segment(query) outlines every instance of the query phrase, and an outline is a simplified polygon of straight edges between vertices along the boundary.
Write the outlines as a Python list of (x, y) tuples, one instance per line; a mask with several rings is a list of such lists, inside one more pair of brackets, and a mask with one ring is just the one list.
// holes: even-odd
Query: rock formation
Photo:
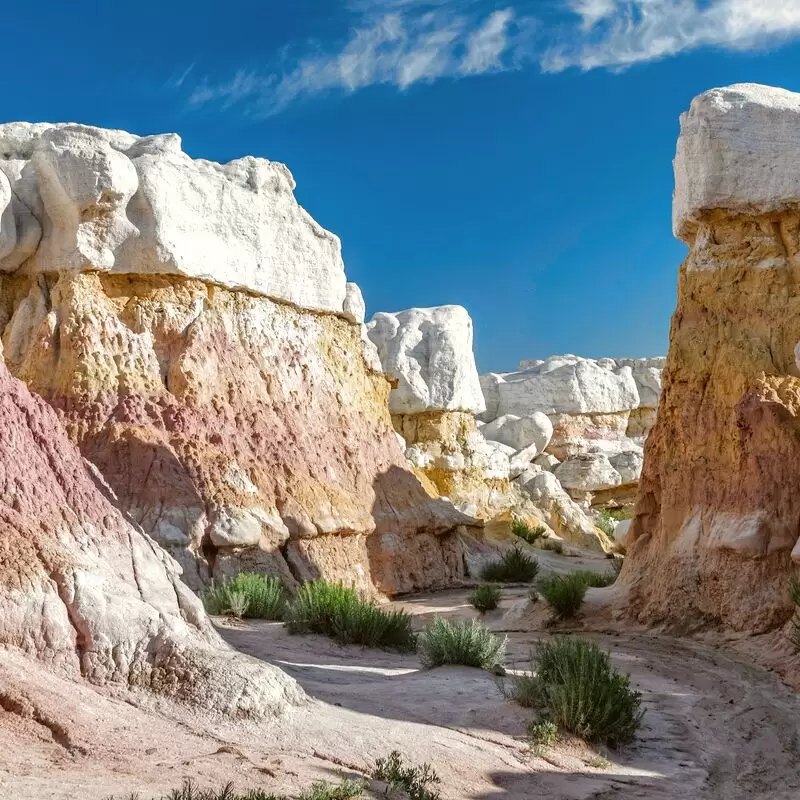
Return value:
[(66, 677), (81, 677), (98, 684), (113, 682), (156, 691), (208, 711), (254, 717), (278, 713), (289, 704), (300, 702), (304, 694), (293, 680), (275, 668), (231, 651), (215, 634), (198, 599), (180, 582), (178, 565), (118, 510), (112, 492), (67, 438), (53, 409), (33, 394), (0, 363), (0, 645), (17, 649)]
[(367, 327), (369, 339), (375, 344), (384, 369), (396, 383), (389, 400), (393, 423), (406, 448), (406, 456), (421, 477), (429, 479), (440, 492), (468, 514), (487, 520), (504, 514), (528, 519), (534, 526), (543, 522), (559, 535), (578, 544), (596, 548), (610, 546), (588, 517), (535, 459), (542, 457), (554, 431), (547, 414), (536, 412), (522, 417), (506, 413), (478, 429), (475, 416), (484, 414), (486, 407), (472, 349), (472, 323), (466, 310), (455, 305), (376, 314)]
[(244, 568), (278, 573), (288, 582), (320, 575), (389, 593), (445, 584), (463, 573), (455, 530), (467, 519), (421, 484), (409, 469), (392, 428), (387, 403), (389, 388), (362, 325), (365, 305), (357, 286), (346, 282), (338, 239), (315, 223), (293, 198), (294, 180), (283, 165), (252, 157), (222, 165), (188, 158), (175, 135), (144, 137), (82, 126), (14, 123), (0, 126), (0, 270), (0, 326), (8, 368), (56, 408), (69, 436), (109, 482), (123, 509), (182, 564), (186, 581), (196, 587)]
[(644, 442), (654, 422), (661, 386), (662, 358), (640, 359), (585, 359), (569, 355), (552, 357), (542, 361), (522, 361), (519, 371), (511, 373), (491, 373), (480, 378), (486, 402), (486, 410), (481, 418), (486, 424), (482, 430), (486, 437), (509, 443), (522, 443), (514, 435), (517, 430), (549, 425), (550, 436), (540, 438), (539, 453), (546, 457), (534, 462), (556, 476), (559, 482), (574, 499), (600, 505), (608, 502), (632, 500), (641, 470)]
[(629, 557), (622, 579), (628, 590), (623, 611), (647, 622), (675, 622), (683, 626), (713, 623), (740, 630), (763, 631), (786, 621), (793, 609), (786, 586), (800, 556), (798, 533), (800, 506), (795, 489), (800, 453), (800, 374), (794, 352), (800, 333), (800, 171), (796, 157), (800, 146), (800, 95), (778, 89), (748, 84), (710, 91), (696, 98), (682, 120), (675, 164), (674, 231), (691, 249), (680, 270), (677, 307), (673, 319), (659, 418), (648, 440), (636, 511), (628, 536)]

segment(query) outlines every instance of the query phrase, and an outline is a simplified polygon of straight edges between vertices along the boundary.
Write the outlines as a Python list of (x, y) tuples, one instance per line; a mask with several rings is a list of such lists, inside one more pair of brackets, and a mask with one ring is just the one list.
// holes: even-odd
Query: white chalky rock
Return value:
[(722, 210), (729, 213), (765, 214), (800, 207), (800, 161), (796, 158), (800, 144), (800, 95), (782, 89), (754, 84), (738, 84), (708, 91), (693, 99), (689, 112), (681, 116), (681, 131), (674, 163), (675, 185), (673, 208), (673, 225), (676, 236), (690, 241), (704, 213), (710, 210)]
[(613, 456), (609, 459), (610, 464), (620, 475), (622, 484), (637, 482), (640, 478), (643, 465), (643, 451), (640, 449), (623, 452), (619, 455)]
[(542, 452), (547, 446), (553, 434), (553, 425), (547, 415), (539, 411), (531, 415), (521, 417), (511, 414), (503, 416), (485, 425), (482, 429), (484, 436), (501, 442), (518, 450), (534, 445), (538, 453)]
[(549, 472), (553, 472), (557, 466), (561, 463), (556, 457), (548, 453), (542, 453), (533, 460), (534, 464)]
[(369, 337), (376, 346), (385, 372), (399, 382), (390, 394), (390, 411), (395, 414), (411, 414), (436, 410), (481, 413), (485, 407), (473, 353), (473, 326), (468, 313), (463, 307), (451, 305), (423, 309), (415, 308), (395, 313), (382, 312), (375, 314), (367, 327)]
[(612, 488), (623, 483), (621, 475), (611, 464), (606, 456), (602, 453), (587, 453), (576, 456), (565, 461), (555, 469), (554, 474), (564, 488), (571, 491), (580, 492), (589, 492)]
[[(144, 137), (80, 125), (9, 123), (0, 127), (0, 271), (14, 271), (24, 263), (25, 272), (98, 270), (183, 276), (284, 300), (304, 308), (358, 315), (352, 290), (348, 309), (344, 308), (347, 290), (339, 239), (319, 226), (295, 201), (293, 177), (284, 165), (248, 156), (223, 165), (191, 158), (181, 151), (180, 138), (174, 134)], [(7, 180), (14, 196), (9, 207), (4, 186)]]
[(365, 320), (366, 307), (360, 287), (355, 282), (348, 282), (346, 285), (346, 292), (343, 307), (344, 315), (351, 321), (358, 324), (363, 324)]
[(633, 521), (629, 519), (618, 521), (614, 528), (613, 535), (615, 543), (625, 550), (627, 547), (630, 527), (632, 522)]

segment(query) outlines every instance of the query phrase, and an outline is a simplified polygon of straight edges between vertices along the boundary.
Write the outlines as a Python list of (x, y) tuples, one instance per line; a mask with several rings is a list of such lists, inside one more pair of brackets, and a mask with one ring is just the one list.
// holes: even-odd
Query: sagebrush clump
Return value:
[(545, 526), (541, 525), (535, 527), (531, 526), (523, 520), (515, 518), (511, 524), (512, 533), (530, 544), (532, 544), (546, 535), (547, 530)]
[(581, 607), (587, 590), (587, 585), (579, 572), (563, 575), (552, 575), (540, 580), (537, 585), (538, 592), (548, 604), (553, 611), (556, 618), (564, 620), (574, 618), (577, 614)]
[(277, 578), (270, 575), (254, 573), (240, 573), (233, 578), (220, 584), (213, 583), (202, 598), (208, 614), (228, 614), (241, 618), (254, 618), (270, 620), (278, 620), (282, 619), (286, 603), (286, 592), (283, 583)]
[(507, 638), (500, 639), (476, 620), (453, 622), (437, 617), (427, 625), (419, 636), (418, 649), (423, 665), (433, 667), (449, 664), (473, 667), (489, 670), (501, 665), (504, 658), (507, 644)]
[(481, 570), (481, 578), (488, 582), (510, 583), (512, 582), (525, 583), (533, 581), (539, 570), (539, 565), (536, 559), (524, 553), (520, 547), (515, 546), (503, 554), (500, 560), (489, 563)]
[(531, 684), (522, 695), (539, 711), (542, 721), (549, 721), (559, 728), (591, 742), (602, 742), (614, 748), (631, 742), (641, 724), (644, 712), (641, 706), (641, 694), (631, 689), (629, 677), (614, 668), (607, 653), (591, 642), (582, 638), (556, 637), (539, 645), (533, 657), (531, 673), (524, 679)]
[(386, 758), (377, 760), (371, 778), (387, 783), (389, 792), (404, 791), (410, 800), (440, 800), (440, 793), (433, 787), (441, 783), (440, 778), (427, 762), (421, 766), (405, 765), (399, 751), (394, 751)]
[(384, 611), (375, 602), (361, 598), (354, 589), (322, 580), (302, 584), (286, 610), (285, 617), (288, 631), (295, 634), (314, 633), (326, 635), (344, 644), (356, 644), (411, 653), (416, 647), (416, 636), (412, 629), (411, 616), (404, 611)]
[(496, 609), (499, 603), (501, 592), (500, 587), (496, 584), (487, 583), (480, 585), (473, 590), (469, 597), (469, 601), (472, 606), (482, 613), (488, 611)]
[(579, 576), (589, 588), (604, 588), (614, 583), (618, 574), (614, 572), (600, 572), (589, 570), (579, 570), (572, 574)]

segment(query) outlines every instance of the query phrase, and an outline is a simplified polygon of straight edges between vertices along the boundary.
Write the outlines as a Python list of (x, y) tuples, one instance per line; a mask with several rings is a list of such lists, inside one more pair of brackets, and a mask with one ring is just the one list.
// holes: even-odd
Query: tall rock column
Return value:
[(786, 586), (800, 559), (800, 493), (800, 372), (795, 361), (795, 347), (800, 337), (800, 95), (774, 88), (748, 84), (712, 90), (696, 98), (682, 120), (675, 164), (674, 231), (691, 248), (679, 274), (678, 303), (673, 319), (658, 420), (648, 440), (635, 516), (630, 530), (628, 563), (622, 575), (627, 591), (624, 611), (647, 623), (674, 622), (683, 626), (713, 623), (739, 630), (762, 631), (785, 622), (793, 609)]

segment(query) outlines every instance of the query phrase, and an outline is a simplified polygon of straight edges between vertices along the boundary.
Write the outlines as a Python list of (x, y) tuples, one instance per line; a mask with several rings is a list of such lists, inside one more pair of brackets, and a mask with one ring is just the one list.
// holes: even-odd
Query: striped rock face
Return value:
[(295, 681), (273, 667), (233, 652), (220, 640), (207, 619), (201, 603), (180, 580), (177, 565), (116, 507), (111, 490), (66, 436), (55, 411), (0, 365), (0, 643), (37, 659), (61, 675), (102, 684), (112, 682), (155, 691), (207, 711), (254, 718), (277, 714), (304, 698)]
[(432, 497), (408, 469), (390, 422), (387, 401), (389, 383), (365, 366), (358, 327), (335, 315), (313, 314), (271, 300), (186, 279), (62, 272), (58, 275), (2, 278), (5, 360), (14, 373), (58, 410), (67, 432), (113, 488), (123, 508), (183, 565), (186, 582), (196, 587), (244, 568), (280, 574), (287, 582), (319, 576), (392, 592), (445, 584), (459, 576), (461, 567), (454, 532), (463, 519), (450, 504)]
[(793, 612), (787, 586), (800, 558), (798, 539), (800, 498), (795, 490), (800, 468), (800, 379), (794, 351), (800, 335), (800, 212), (797, 200), (800, 184), (785, 166), (786, 153), (800, 151), (800, 95), (748, 85), (712, 91), (696, 99), (683, 119), (676, 163), (675, 228), (691, 249), (680, 271), (678, 294), (657, 422), (647, 442), (636, 513), (628, 535), (628, 562), (622, 576), (628, 591), (624, 610), (646, 622), (715, 623), (738, 630), (763, 631), (784, 623)]

